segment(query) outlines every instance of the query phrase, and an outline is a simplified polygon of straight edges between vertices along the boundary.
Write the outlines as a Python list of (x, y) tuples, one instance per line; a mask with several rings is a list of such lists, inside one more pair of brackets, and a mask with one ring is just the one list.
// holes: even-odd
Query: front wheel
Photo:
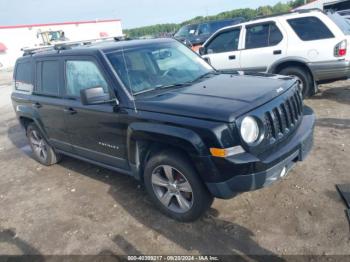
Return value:
[(189, 222), (198, 219), (211, 206), (213, 199), (201, 180), (199, 179), (197, 174), (193, 167), (180, 153), (173, 151), (163, 151), (153, 157), (147, 162), (144, 173), (145, 188), (153, 201), (163, 213), (176, 220), (183, 222)]
[(301, 67), (293, 66), (282, 69), (279, 73), (279, 74), (283, 75), (292, 76), (296, 78), (301, 88), (302, 92), (304, 98), (306, 98), (313, 95), (314, 93), (313, 83), (312, 78), (309, 72), (305, 69)]

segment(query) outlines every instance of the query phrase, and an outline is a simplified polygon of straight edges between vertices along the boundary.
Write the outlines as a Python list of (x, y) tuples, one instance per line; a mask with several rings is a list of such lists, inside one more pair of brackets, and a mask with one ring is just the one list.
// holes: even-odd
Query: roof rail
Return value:
[(271, 15), (264, 16), (260, 16), (253, 18), (247, 21), (253, 21), (261, 19), (275, 17), (283, 15), (291, 14), (296, 13), (300, 13), (300, 14), (304, 13), (308, 13), (311, 12), (316, 11), (324, 13), (324, 11), (320, 9), (316, 8), (310, 8), (312, 9), (307, 9), (293, 10), (286, 12), (279, 13)]
[(77, 41), (68, 41), (56, 42), (55, 44), (51, 45), (40, 46), (32, 47), (24, 47), (20, 49), (24, 52), (23, 56), (32, 55), (36, 53), (44, 52), (49, 51), (54, 51), (54, 50), (58, 51), (70, 49), (76, 46), (89, 45), (93, 43), (107, 41), (107, 40), (122, 41), (124, 40), (124, 36), (120, 37), (106, 37), (94, 39)]

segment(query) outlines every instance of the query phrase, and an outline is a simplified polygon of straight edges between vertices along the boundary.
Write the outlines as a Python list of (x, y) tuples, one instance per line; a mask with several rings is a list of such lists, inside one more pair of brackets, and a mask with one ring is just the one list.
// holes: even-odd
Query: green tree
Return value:
[[(216, 20), (227, 19), (239, 17), (243, 17), (247, 20), (260, 16), (264, 16), (269, 15), (287, 12), (295, 8), (304, 4), (305, 0), (292, 0), (284, 4), (280, 2), (272, 6), (262, 6), (255, 9), (248, 8), (238, 9), (223, 12), (216, 15), (208, 16), (207, 17), (199, 16), (196, 17), (178, 24), (173, 23), (169, 24), (160, 24), (142, 27), (124, 30), (124, 33), (131, 38), (135, 38), (149, 36), (155, 36), (155, 37), (168, 34), (174, 33), (181, 27), (188, 24), (200, 23), (200, 22)], [(307, 3), (311, 2), (313, 0), (306, 0)]]

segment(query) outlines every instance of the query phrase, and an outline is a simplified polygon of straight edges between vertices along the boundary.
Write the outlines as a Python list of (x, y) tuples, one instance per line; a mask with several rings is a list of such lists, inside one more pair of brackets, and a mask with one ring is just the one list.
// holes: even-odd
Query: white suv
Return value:
[(350, 74), (350, 53), (347, 53), (348, 44), (350, 44), (350, 25), (348, 21), (336, 13), (325, 13), (320, 10), (304, 10), (279, 15), (261, 18), (237, 25), (224, 28), (216, 32), (212, 37), (208, 39), (200, 50), (200, 54), (215, 68), (219, 70), (235, 70), (249, 72), (262, 72), (295, 76), (300, 82), (305, 97), (313, 95), (317, 90), (317, 84), (343, 79), (347, 79)]

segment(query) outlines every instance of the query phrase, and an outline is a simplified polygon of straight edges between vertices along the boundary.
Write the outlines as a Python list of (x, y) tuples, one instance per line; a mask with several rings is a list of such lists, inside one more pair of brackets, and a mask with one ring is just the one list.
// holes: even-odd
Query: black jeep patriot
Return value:
[(25, 129), (36, 160), (45, 165), (51, 165), (58, 162), (63, 154), (132, 176), (142, 181), (152, 200), (165, 214), (180, 221), (194, 221), (210, 207), (214, 197), (228, 199), (242, 192), (254, 190), (267, 186), (285, 176), (295, 163), (304, 159), (312, 147), (315, 117), (312, 110), (304, 105), (298, 85), (294, 78), (271, 75), (243, 75), (239, 73), (221, 73), (216, 71), (196, 54), (177, 41), (169, 39), (156, 40), (104, 41), (81, 45), (60, 45), (50, 49), (28, 50), (17, 61), (14, 74), (15, 89), (12, 95), (13, 106), (19, 120)]

